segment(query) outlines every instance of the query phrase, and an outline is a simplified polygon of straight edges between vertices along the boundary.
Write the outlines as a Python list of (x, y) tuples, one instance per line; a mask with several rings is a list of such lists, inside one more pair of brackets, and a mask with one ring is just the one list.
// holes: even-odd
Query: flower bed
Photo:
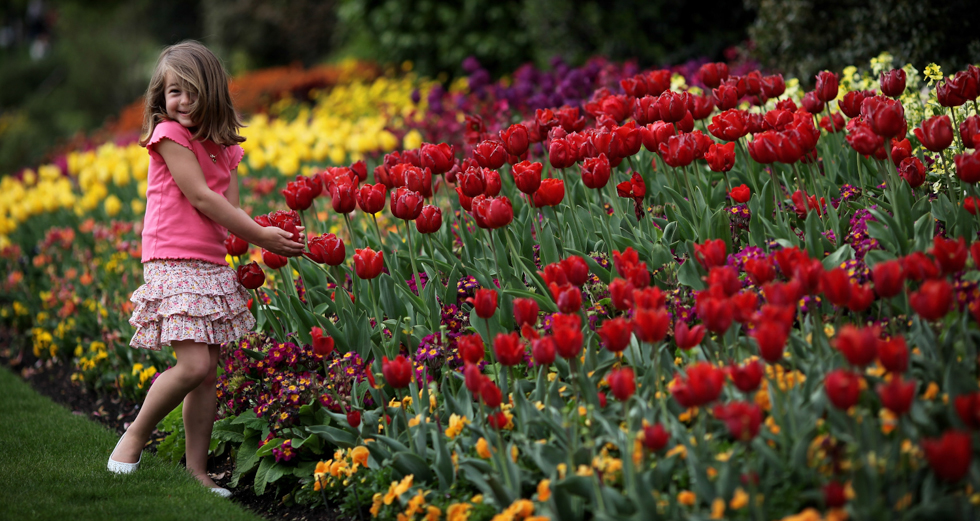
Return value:
[[(292, 118), (253, 119), (248, 152), (250, 203), (261, 225), (308, 229), (308, 256), (287, 260), (230, 239), (227, 245), (244, 285), (252, 289), (259, 333), (224, 349), (213, 449), (236, 454), (235, 484), (247, 479), (259, 494), (275, 488), (304, 504), (326, 503), (381, 518), (674, 518), (693, 515), (717, 518), (975, 517), (980, 471), (973, 460), (978, 446), (977, 285), (980, 264), (975, 185), (980, 178), (976, 68), (944, 78), (935, 67), (894, 69), (884, 54), (868, 70), (818, 74), (815, 90), (803, 92), (795, 80), (705, 63), (694, 78), (599, 61), (546, 73), (523, 68), (508, 82), (490, 83), (473, 63), (469, 80), (446, 91), (410, 76), (325, 92), (313, 108), (296, 107)], [(41, 173), (30, 204), (19, 205), (14, 240), (48, 231), (32, 258), (8, 245), (5, 320), (32, 327), (36, 354), (67, 352), (73, 335), (117, 331), (103, 349), (81, 346), (78, 364), (127, 363), (125, 299), (114, 287), (134, 287), (133, 232), (122, 223), (98, 231), (101, 241), (78, 243), (97, 229), (48, 229), (43, 220), (75, 215), (57, 208), (62, 192), (111, 210), (97, 180), (107, 156), (137, 173), (139, 155), (113, 151), (73, 159), (83, 193), (74, 193), (50, 170)], [(118, 274), (119, 284), (98, 284), (92, 323), (61, 309), (76, 297), (75, 310), (89, 306), (74, 284), (81, 273)], [(151, 376), (143, 368), (111, 376), (115, 387), (141, 389)], [(127, 206), (137, 216), (140, 190), (134, 187)], [(59, 270), (87, 257), (71, 278)], [(167, 449), (179, 456), (179, 428)], [(378, 99), (396, 99), (373, 114)], [(53, 292), (29, 298), (28, 287)]]

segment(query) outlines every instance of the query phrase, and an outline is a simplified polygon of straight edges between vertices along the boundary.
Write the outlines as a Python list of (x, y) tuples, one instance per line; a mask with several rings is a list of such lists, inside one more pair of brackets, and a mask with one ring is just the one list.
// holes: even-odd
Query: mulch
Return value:
[[(62, 361), (52, 360), (41, 361), (34, 357), (30, 349), (25, 347), (18, 349), (12, 346), (11, 337), (8, 331), (0, 331), (0, 364), (19, 375), (39, 393), (68, 408), (72, 413), (98, 422), (120, 435), (136, 417), (140, 405), (117, 396), (99, 395), (80, 385), (71, 381), (72, 368)], [(261, 496), (257, 496), (251, 486), (243, 481), (233, 491), (232, 501), (268, 520), (301, 521), (347, 521), (352, 519), (341, 515), (335, 508), (323, 507), (312, 509), (306, 505), (287, 504), (272, 490)], [(209, 474), (216, 483), (227, 488), (233, 474), (234, 460), (229, 454), (209, 459)], [(146, 450), (153, 452), (166, 435), (155, 430)]]

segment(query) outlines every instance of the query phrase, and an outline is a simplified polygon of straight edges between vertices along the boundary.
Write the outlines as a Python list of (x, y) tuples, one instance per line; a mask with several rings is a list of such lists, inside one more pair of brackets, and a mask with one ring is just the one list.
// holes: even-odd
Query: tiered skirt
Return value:
[(248, 308), (248, 293), (238, 280), (237, 274), (229, 267), (200, 260), (155, 260), (144, 263), (144, 284), (133, 293), (131, 301), (136, 305), (129, 322), (137, 330), (129, 344), (133, 347), (156, 350), (175, 341), (190, 340), (210, 344), (219, 344), (238, 340), (254, 328), (255, 320)]

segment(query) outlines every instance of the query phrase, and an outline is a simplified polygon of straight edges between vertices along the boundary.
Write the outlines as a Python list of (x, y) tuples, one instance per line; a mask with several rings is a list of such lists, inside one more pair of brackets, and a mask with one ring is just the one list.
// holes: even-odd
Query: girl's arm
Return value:
[(229, 185), (229, 195), (233, 195), (235, 205), (223, 195), (215, 192), (208, 187), (202, 170), (195, 154), (187, 148), (168, 139), (163, 139), (157, 145), (156, 150), (164, 159), (178, 187), (191, 204), (195, 208), (242, 239), (280, 255), (295, 256), (303, 253), (303, 244), (290, 240), (291, 234), (276, 227), (263, 227), (254, 222), (243, 210), (237, 208), (238, 200), (237, 174), (232, 174), (236, 177)]

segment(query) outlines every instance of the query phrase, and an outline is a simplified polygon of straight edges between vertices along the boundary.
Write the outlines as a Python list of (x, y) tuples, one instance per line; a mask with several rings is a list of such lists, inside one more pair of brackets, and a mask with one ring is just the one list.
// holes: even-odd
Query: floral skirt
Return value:
[(168, 260), (152, 260), (144, 264), (144, 284), (135, 291), (130, 300), (136, 305), (129, 321), (137, 330), (129, 344), (133, 347), (157, 350), (173, 341), (190, 340), (210, 344), (219, 344), (237, 340), (250, 332), (255, 325), (255, 320), (247, 306), (249, 295), (231, 268), (200, 260)]

